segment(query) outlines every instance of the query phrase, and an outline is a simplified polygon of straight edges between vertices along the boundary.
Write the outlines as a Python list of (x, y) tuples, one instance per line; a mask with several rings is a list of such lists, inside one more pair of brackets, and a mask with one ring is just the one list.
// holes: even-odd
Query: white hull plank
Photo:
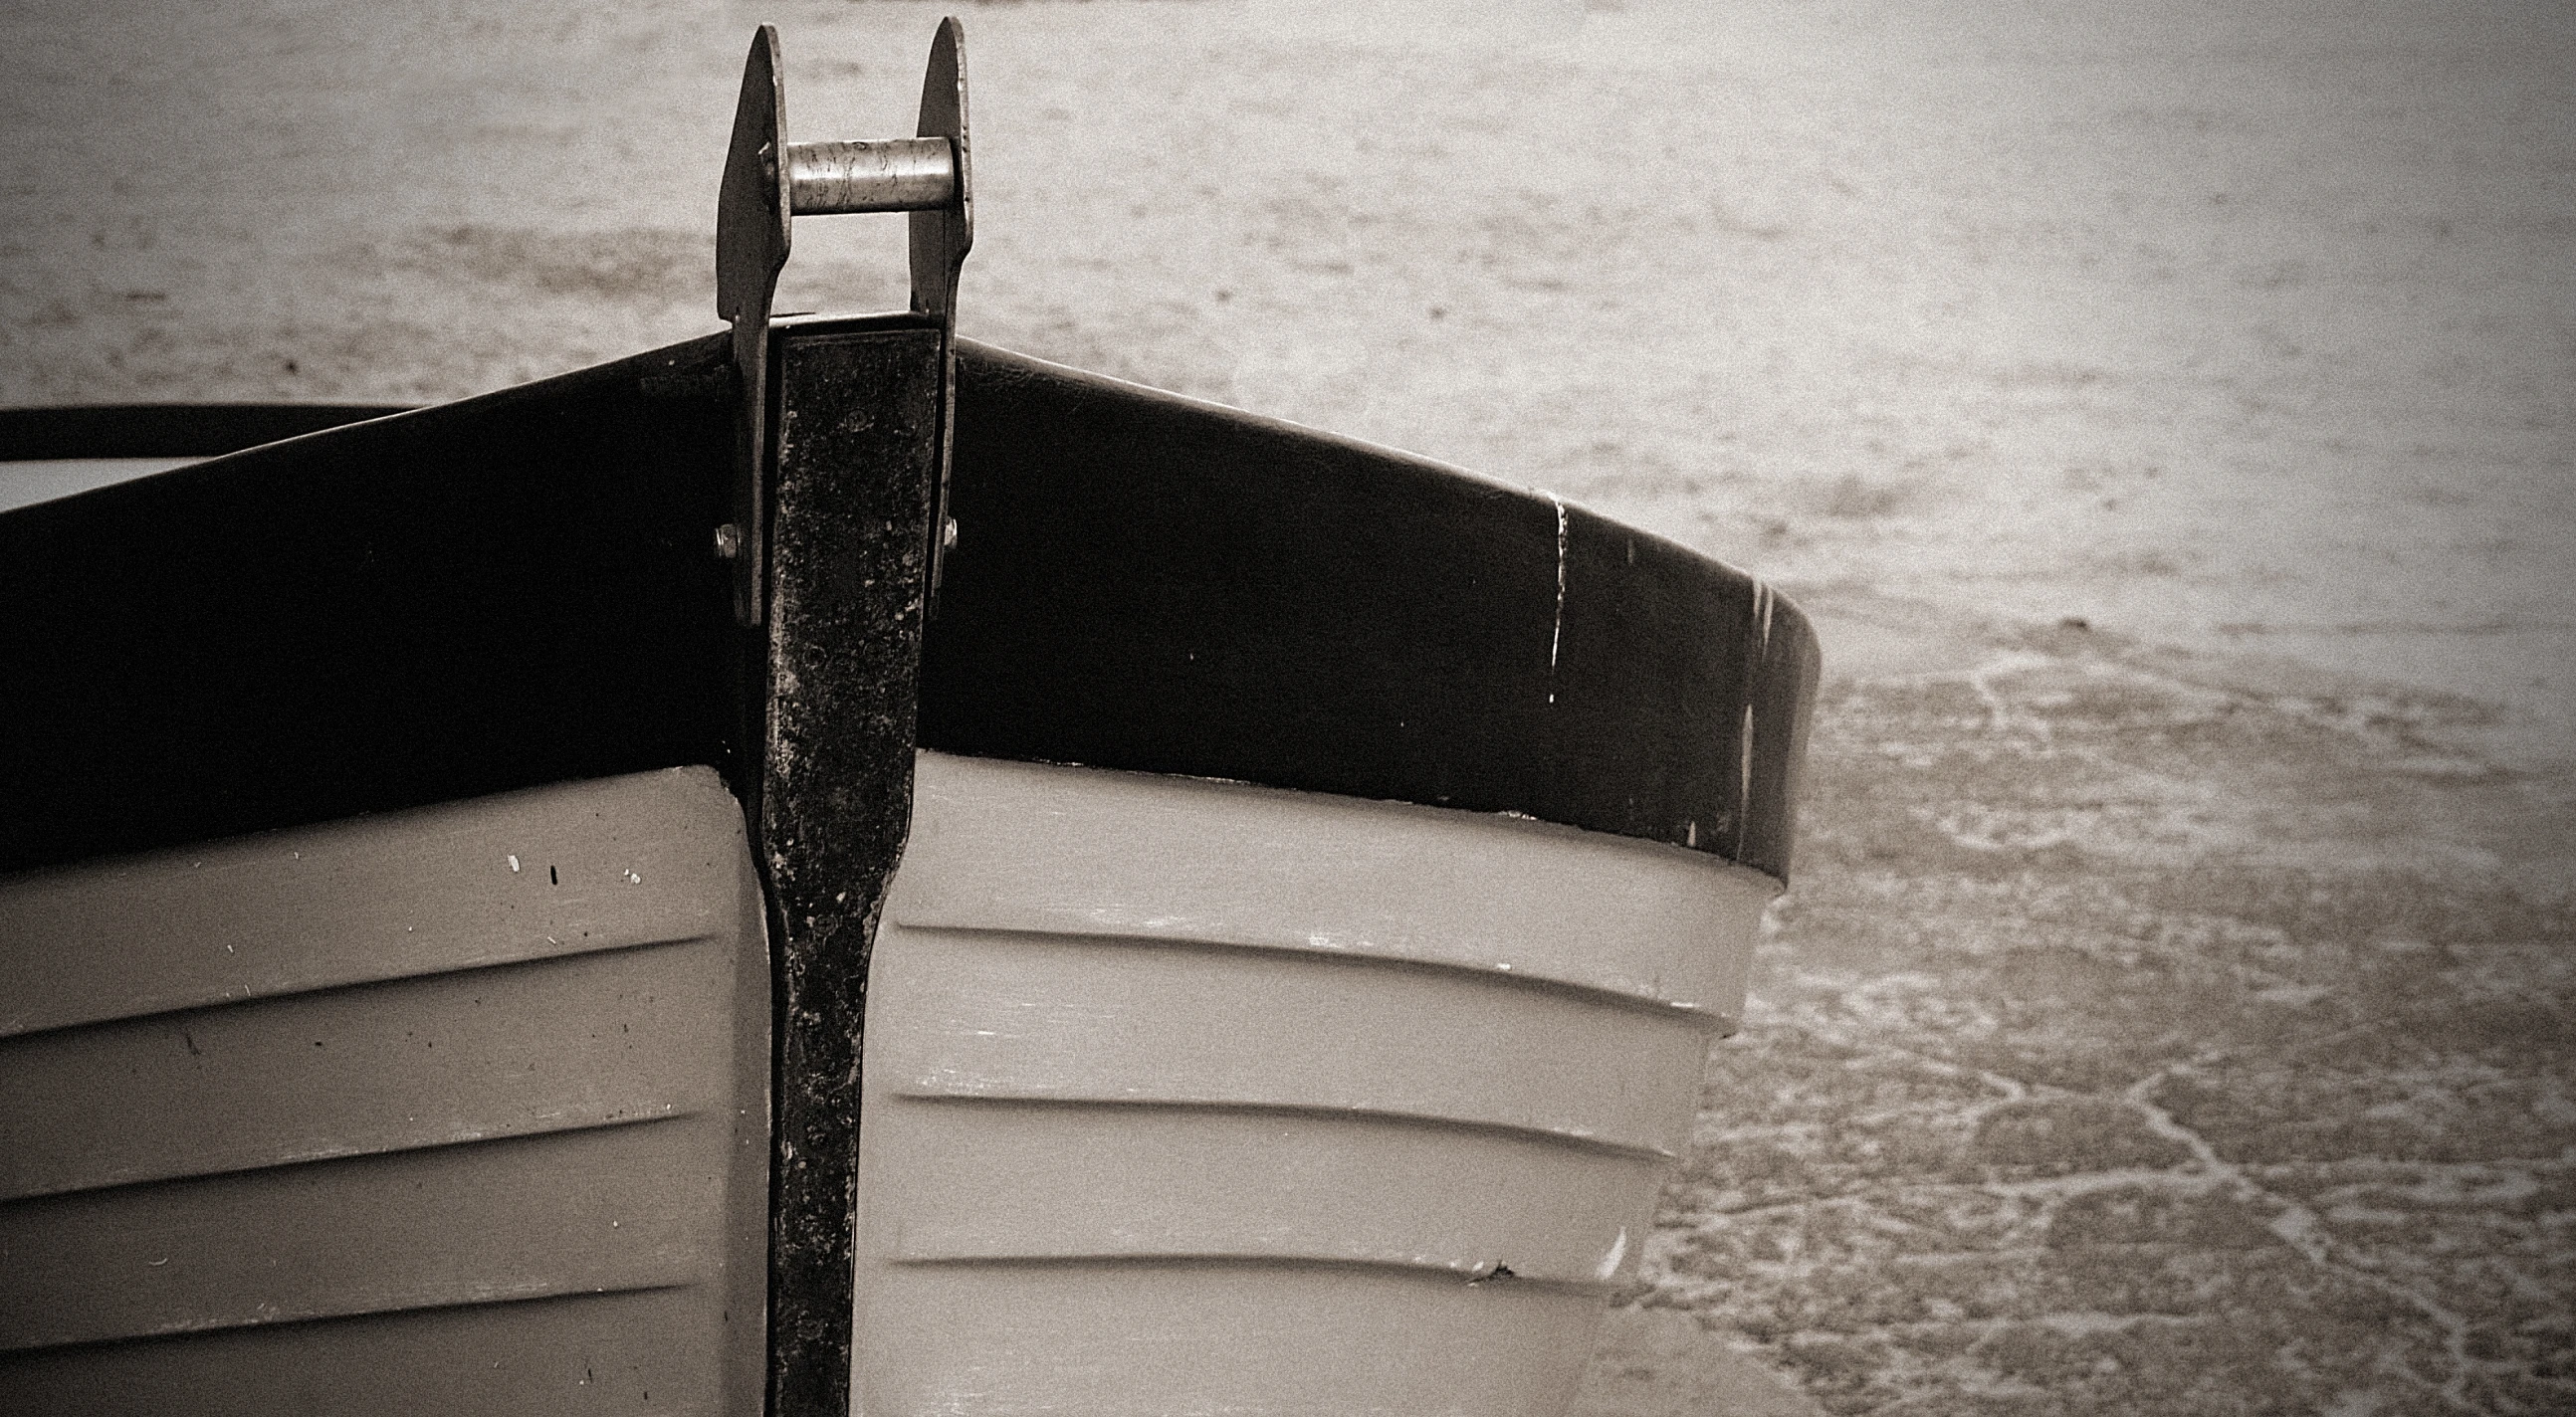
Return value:
[(914, 826), (871, 963), (863, 1080), (856, 1391), (866, 1417), (935, 1413), (1551, 1415), (1572, 1399), (1606, 1293), (1633, 1272), (1665, 1172), (1686, 1142), (1708, 1041), (1737, 1017), (1753, 933), (1774, 881), (1703, 853), (1516, 819), (1197, 780), (921, 753)]
[(580, 783), (31, 874), (0, 885), (0, 1251), (0, 1412), (61, 1410), (70, 1393), (87, 1412), (757, 1410), (763, 1353), (769, 986), (760, 896), (736, 801), (710, 770), (678, 769)]

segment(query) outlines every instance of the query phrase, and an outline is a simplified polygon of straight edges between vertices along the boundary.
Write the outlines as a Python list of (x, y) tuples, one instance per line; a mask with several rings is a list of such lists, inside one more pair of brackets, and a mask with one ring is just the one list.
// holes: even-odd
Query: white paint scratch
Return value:
[(1628, 1249), (1629, 1234), (1623, 1225), (1619, 1230), (1614, 1243), (1601, 1259), (1596, 1269), (1595, 1280), (1606, 1283), (1613, 1279)]
[(1749, 703), (1742, 708), (1740, 735), (1739, 770), (1739, 791), (1736, 814), (1736, 848), (1738, 856), (1742, 852), (1745, 834), (1753, 815), (1753, 782), (1755, 715), (1754, 707)]
[(1556, 597), (1550, 649), (1548, 703), (1556, 702), (1555, 676), (1560, 654), (1563, 619), (1567, 592), (1567, 558), (1569, 535), (1568, 513), (1564, 502), (1553, 493), (1546, 493), (1556, 512)]
[[(1741, 857), (1745, 844), (1745, 838), (1754, 815), (1755, 709), (1749, 701), (1743, 706), (1739, 738), (1739, 789), (1735, 814), (1735, 854)], [(1757, 683), (1767, 659), (1776, 595), (1766, 583), (1757, 580), (1753, 585), (1753, 612), (1755, 636), (1746, 678), (1748, 685)]]

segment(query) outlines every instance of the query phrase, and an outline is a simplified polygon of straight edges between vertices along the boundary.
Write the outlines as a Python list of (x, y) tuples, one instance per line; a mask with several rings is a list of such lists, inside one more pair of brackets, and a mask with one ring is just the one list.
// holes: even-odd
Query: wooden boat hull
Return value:
[(0, 1254), (0, 1411), (126, 1413), (756, 1411), (765, 1266), (770, 984), (759, 888), (734, 797), (702, 767), (629, 775), (24, 875), (0, 885)]
[[(1660, 1175), (1684, 1143), (1708, 1037), (1732, 1025), (1758, 911), (1786, 872), (1816, 648), (1797, 610), (1742, 574), (1573, 506), (1387, 451), (960, 342), (946, 500), (939, 496), (947, 345), (921, 320), (890, 316), (775, 329), (767, 613), (746, 629), (707, 533), (727, 507), (735, 416), (721, 342), (700, 341), (474, 401), (332, 427), (0, 516), (0, 1060), (0, 1237), (0, 1408), (260, 1410), (925, 1412), (1550, 1412), (1572, 1391), (1602, 1298), (1636, 1263)], [(59, 419), (0, 416), (0, 450), (62, 455)], [(926, 548), (941, 507), (958, 525), (934, 603)]]
[(871, 969), (859, 1201), (857, 1408), (872, 1413), (1556, 1414), (1572, 1399), (1607, 1291), (1633, 1276), (1664, 1177), (1687, 1143), (1709, 1038), (1732, 1027), (1769, 878), (1695, 852), (1522, 820), (1225, 783), (924, 753), (917, 773), (914, 836), (890, 894)]

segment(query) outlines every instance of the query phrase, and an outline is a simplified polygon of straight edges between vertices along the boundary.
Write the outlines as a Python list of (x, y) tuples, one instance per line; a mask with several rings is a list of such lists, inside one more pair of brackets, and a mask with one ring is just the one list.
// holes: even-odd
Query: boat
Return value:
[[(790, 144), (773, 30), (754, 36), (719, 208), (718, 300), (727, 332), (436, 407), (95, 407), (0, 410), (0, 459), (170, 466), (0, 512), (0, 1412), (1542, 1414), (1570, 1402), (1607, 1295), (1634, 1276), (1662, 1180), (1686, 1146), (1709, 1041), (1736, 1026), (1760, 912), (1785, 881), (1819, 652), (1799, 609), (1747, 574), (1580, 506), (1384, 448), (1059, 366), (958, 337), (953, 314), (974, 216), (961, 30), (936, 35), (914, 138)], [(909, 211), (910, 310), (779, 318), (769, 308), (796, 216)]]

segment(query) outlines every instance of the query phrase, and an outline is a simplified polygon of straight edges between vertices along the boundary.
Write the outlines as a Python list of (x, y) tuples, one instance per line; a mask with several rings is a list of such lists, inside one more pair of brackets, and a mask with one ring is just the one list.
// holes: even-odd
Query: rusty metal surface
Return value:
[(838, 1417), (848, 1409), (852, 1337), (853, 1211), (858, 1142), (858, 1062), (867, 958), (883, 895), (908, 830), (930, 525), (946, 347), (944, 331), (922, 322), (781, 330), (776, 350), (781, 409), (768, 624), (767, 731), (757, 816), (773, 919), (778, 1051), (772, 1152), (771, 1417)]

